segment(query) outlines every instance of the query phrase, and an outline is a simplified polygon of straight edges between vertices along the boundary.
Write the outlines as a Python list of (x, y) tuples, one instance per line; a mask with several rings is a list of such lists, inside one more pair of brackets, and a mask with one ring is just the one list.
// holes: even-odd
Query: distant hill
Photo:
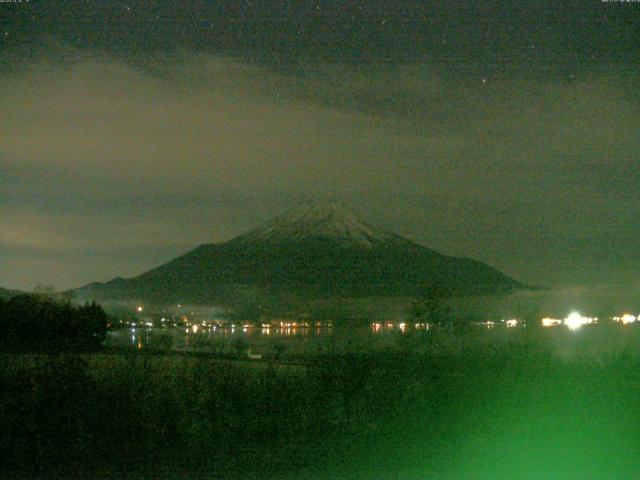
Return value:
[(447, 256), (410, 241), (391, 232), (364, 223), (350, 210), (335, 202), (306, 202), (245, 234), (224, 243), (203, 245), (165, 264), (129, 279), (117, 278), (105, 283), (92, 283), (75, 291), (79, 298), (105, 300), (138, 300), (162, 303), (233, 303), (257, 296), (284, 299), (289, 295), (310, 298), (381, 296), (413, 296), (426, 284), (439, 283), (459, 293), (501, 293), (524, 286), (489, 265), (471, 259)]
[(26, 293), (21, 291), (15, 290), (11, 290), (3, 288), (0, 287), (0, 298), (7, 299), (17, 295), (23, 294)]

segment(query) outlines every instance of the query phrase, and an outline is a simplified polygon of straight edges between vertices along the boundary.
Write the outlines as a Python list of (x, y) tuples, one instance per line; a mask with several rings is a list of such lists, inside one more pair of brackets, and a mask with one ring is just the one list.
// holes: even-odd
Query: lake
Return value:
[(109, 332), (104, 344), (109, 347), (128, 347), (139, 350), (156, 349), (183, 351), (195, 351), (225, 354), (237, 353), (248, 350), (255, 355), (274, 355), (278, 353), (301, 355), (334, 354), (362, 352), (393, 347), (397, 341), (397, 337), (403, 334), (404, 328), (394, 325), (373, 324), (369, 326), (348, 327), (344, 326), (332, 326), (234, 327), (175, 327), (164, 328), (150, 327), (141, 327), (117, 329)]
[(218, 326), (198, 327), (141, 327), (116, 329), (108, 333), (104, 343), (106, 347), (127, 348), (141, 350), (197, 352), (241, 356), (253, 355), (277, 358), (355, 353), (367, 353), (389, 350), (398, 350), (432, 354), (457, 353), (476, 348), (490, 348), (508, 343), (516, 347), (521, 344), (529, 344), (533, 341), (541, 348), (567, 359), (583, 357), (607, 358), (623, 354), (640, 355), (640, 330), (636, 325), (626, 326), (615, 326), (596, 325), (573, 331), (562, 326), (547, 328), (488, 326), (478, 325), (466, 332), (456, 333), (443, 329), (414, 328), (406, 329), (399, 325), (374, 323), (368, 326), (318, 326), (222, 327)]

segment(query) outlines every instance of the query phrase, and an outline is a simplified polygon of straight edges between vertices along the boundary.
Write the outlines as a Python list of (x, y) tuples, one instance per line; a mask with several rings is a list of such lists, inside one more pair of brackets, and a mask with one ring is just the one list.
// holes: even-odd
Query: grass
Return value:
[(223, 360), (204, 355), (118, 354), (72, 355), (0, 354), (0, 452), (0, 478), (356, 478), (507, 479), (640, 478), (640, 356), (634, 340), (616, 344), (617, 331), (592, 330), (571, 336), (547, 331), (481, 334), (416, 334), (403, 337), (394, 350), (315, 357), (307, 366)]

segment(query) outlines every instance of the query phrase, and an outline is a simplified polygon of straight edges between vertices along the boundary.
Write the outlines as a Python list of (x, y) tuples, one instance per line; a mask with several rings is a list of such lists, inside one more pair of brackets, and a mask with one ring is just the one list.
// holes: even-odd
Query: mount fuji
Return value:
[(101, 300), (137, 300), (169, 304), (177, 303), (219, 304), (236, 300), (250, 292), (273, 298), (286, 298), (288, 294), (310, 298), (381, 296), (401, 297), (414, 296), (425, 284), (440, 284), (462, 294), (481, 293), (501, 293), (524, 286), (489, 265), (474, 260), (443, 255), (386, 230), (368, 225), (339, 202), (303, 202), (289, 211), (242, 235), (223, 243), (204, 244), (165, 264), (129, 279), (117, 278), (105, 283), (92, 283), (75, 291), (80, 297)]

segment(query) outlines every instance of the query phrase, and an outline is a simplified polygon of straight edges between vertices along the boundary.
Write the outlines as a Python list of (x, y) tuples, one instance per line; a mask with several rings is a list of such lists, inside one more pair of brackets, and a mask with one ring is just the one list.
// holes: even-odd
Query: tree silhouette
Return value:
[(96, 349), (104, 339), (108, 327), (109, 319), (102, 307), (94, 303), (81, 306), (75, 306), (67, 302), (56, 301), (50, 296), (36, 295), (17, 295), (8, 300), (0, 302), (0, 347), (6, 350), (45, 350), (78, 349)]
[(424, 285), (412, 303), (410, 313), (414, 322), (435, 324), (440, 326), (451, 323), (452, 316), (449, 302), (452, 296), (452, 290), (443, 284), (433, 284)]

